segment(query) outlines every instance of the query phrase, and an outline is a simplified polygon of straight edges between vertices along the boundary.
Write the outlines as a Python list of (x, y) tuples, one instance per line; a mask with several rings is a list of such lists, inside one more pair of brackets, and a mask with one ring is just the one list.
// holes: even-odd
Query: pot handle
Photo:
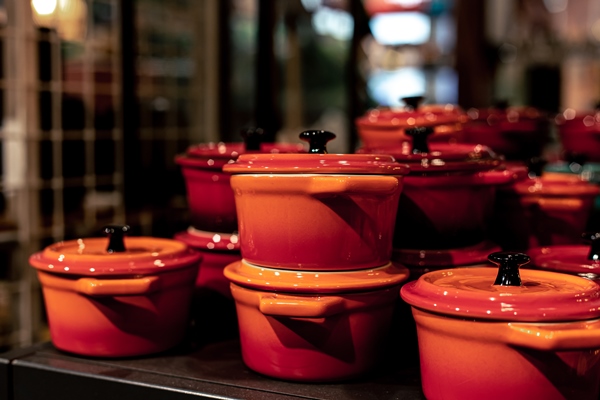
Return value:
[(75, 292), (89, 296), (120, 296), (143, 295), (153, 292), (159, 289), (159, 277), (155, 276), (148, 277), (124, 279), (106, 279), (84, 278), (78, 279), (75, 285)]
[(286, 295), (262, 295), (259, 304), (259, 309), (264, 315), (306, 318), (320, 318), (327, 317), (344, 311), (344, 299), (338, 296), (314, 297), (305, 297)]
[(314, 176), (307, 190), (310, 195), (322, 195), (345, 194), (362, 193), (380, 195), (390, 195), (396, 192), (401, 185), (398, 177), (392, 175), (388, 176), (354, 176), (348, 177)]
[(554, 329), (549, 327), (545, 328), (543, 325), (537, 326), (531, 324), (507, 323), (508, 330), (506, 333), (506, 339), (509, 344), (519, 346), (545, 351), (560, 351), (590, 349), (600, 349), (600, 318), (592, 321), (573, 322), (572, 324), (565, 323), (565, 328), (561, 329), (554, 325)]

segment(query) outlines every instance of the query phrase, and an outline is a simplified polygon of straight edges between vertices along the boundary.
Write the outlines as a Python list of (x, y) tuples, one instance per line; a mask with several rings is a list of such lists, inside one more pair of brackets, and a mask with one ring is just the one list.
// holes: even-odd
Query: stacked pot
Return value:
[(351, 378), (364, 373), (376, 365), (384, 349), (400, 285), (408, 276), (407, 269), (390, 261), (395, 218), (407, 168), (395, 162), (391, 156), (347, 154), (327, 154), (325, 144), (336, 135), (323, 131), (309, 131), (301, 133), (301, 139), (311, 142), (309, 154), (243, 154), (235, 162), (225, 166), (223, 171), (230, 173), (239, 222), (240, 248), (243, 260), (226, 266), (224, 274), (231, 282), (231, 291), (236, 303), (243, 360), (253, 370), (272, 377), (301, 381), (331, 381)]

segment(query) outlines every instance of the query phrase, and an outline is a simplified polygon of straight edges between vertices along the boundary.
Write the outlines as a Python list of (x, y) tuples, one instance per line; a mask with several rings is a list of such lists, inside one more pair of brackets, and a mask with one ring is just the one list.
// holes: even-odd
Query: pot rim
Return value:
[(590, 250), (590, 245), (555, 245), (535, 248), (528, 251), (532, 261), (532, 265), (543, 270), (575, 274), (584, 277), (589, 274), (597, 276), (600, 275), (600, 262), (586, 259)]
[(185, 231), (174, 234), (174, 239), (180, 241), (193, 248), (198, 250), (207, 251), (239, 252), (240, 247), (239, 234), (237, 233), (226, 233), (203, 231), (191, 226)]

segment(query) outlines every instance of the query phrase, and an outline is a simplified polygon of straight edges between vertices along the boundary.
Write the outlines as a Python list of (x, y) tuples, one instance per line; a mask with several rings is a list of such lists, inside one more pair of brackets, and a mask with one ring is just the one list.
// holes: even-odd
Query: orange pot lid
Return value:
[(225, 165), (222, 171), (237, 174), (252, 174), (256, 173), (277, 174), (300, 174), (305, 173), (326, 174), (370, 174), (403, 175), (408, 173), (407, 165), (398, 164), (391, 155), (361, 154), (327, 154), (326, 143), (335, 137), (335, 134), (325, 131), (306, 131), (300, 134), (300, 139), (310, 142), (310, 148), (308, 154), (245, 154), (240, 156), (236, 162)]
[[(179, 241), (168, 239), (149, 237), (122, 237), (122, 232), (128, 230), (126, 226), (111, 226), (114, 232), (120, 232), (108, 238), (90, 238), (59, 242), (46, 247), (43, 251), (33, 254), (28, 261), (36, 269), (49, 272), (72, 275), (102, 276), (131, 275), (143, 275), (160, 273), (169, 270), (184, 268), (198, 263), (202, 258), (201, 254)], [(112, 245), (116, 250), (111, 249)]]
[[(500, 268), (462, 268), (441, 270), (427, 273), (415, 281), (404, 285), (401, 291), (402, 298), (412, 306), (430, 311), (459, 317), (530, 322), (545, 321), (568, 321), (592, 319), (600, 317), (600, 286), (590, 280), (571, 275), (535, 270), (524, 270), (518, 271), (518, 267), (529, 261), (529, 257), (521, 253), (492, 253), (489, 258), (496, 263), (502, 263)], [(508, 274), (498, 274), (499, 270)], [(512, 285), (516, 280), (520, 284)]]
[(356, 119), (356, 124), (363, 127), (389, 129), (391, 128), (404, 129), (419, 126), (423, 126), (432, 127), (441, 125), (461, 123), (467, 121), (467, 116), (459, 106), (451, 104), (433, 104), (429, 105), (412, 106), (393, 108), (379, 108), (370, 110), (364, 115)]
[(574, 274), (585, 278), (599, 280), (600, 278), (600, 232), (593, 233), (584, 233), (583, 237), (591, 241), (591, 246), (581, 245), (558, 245), (536, 248), (530, 251), (533, 266), (545, 270)]
[(174, 237), (174, 239), (182, 242), (195, 249), (206, 251), (239, 251), (240, 247), (239, 236), (234, 233), (230, 234), (202, 231), (189, 226), (188, 231), (177, 233)]
[(437, 268), (466, 266), (484, 263), (486, 263), (489, 253), (498, 252), (502, 249), (492, 241), (484, 241), (475, 245), (462, 248), (448, 249), (427, 249), (423, 250), (413, 249), (393, 249), (392, 260), (399, 262), (410, 268), (411, 266), (418, 267)]
[(536, 195), (553, 197), (592, 196), (597, 196), (600, 192), (600, 187), (592, 183), (585, 181), (578, 181), (558, 179), (546, 178), (542, 177), (538, 177), (521, 180), (516, 182), (512, 185), (500, 189), (504, 191), (514, 192), (520, 195)]
[(252, 264), (242, 260), (233, 263), (224, 268), (224, 274), (229, 280), (238, 285), (255, 289), (286, 292), (313, 293), (332, 293), (351, 292), (375, 290), (400, 284), (409, 278), (409, 270), (399, 263), (389, 263), (383, 267), (349, 271), (299, 271), (268, 268)]

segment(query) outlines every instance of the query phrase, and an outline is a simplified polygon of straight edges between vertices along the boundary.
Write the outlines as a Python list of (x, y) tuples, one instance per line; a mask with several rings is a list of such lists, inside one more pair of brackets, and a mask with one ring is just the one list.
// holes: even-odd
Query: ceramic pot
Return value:
[(224, 166), (224, 172), (232, 173), (231, 184), (234, 190), (241, 243), (241, 255), (250, 263), (274, 268), (304, 270), (352, 270), (384, 265), (389, 262), (392, 248), (392, 239), (403, 175), (407, 173), (407, 168), (395, 162), (391, 156), (347, 154), (255, 154), (239, 156), (237, 162)]
[(557, 127), (561, 144), (566, 158), (572, 158), (580, 160), (580, 163), (591, 161), (592, 162), (600, 162), (600, 115), (598, 110), (583, 111), (577, 112), (572, 109), (567, 109), (562, 113), (558, 114), (555, 118), (555, 122)]
[(595, 199), (600, 192), (600, 188), (587, 182), (564, 179), (547, 178), (543, 176), (522, 180), (506, 186), (498, 187), (493, 222), (494, 229), (491, 233), (493, 240), (506, 250), (523, 250), (534, 247), (578, 243), (580, 235), (585, 229), (593, 208)]
[[(81, 239), (57, 243), (30, 257), (29, 262), (37, 271), (42, 287), (52, 341), (58, 349), (85, 356), (102, 357), (119, 357), (145, 355), (166, 350), (176, 345), (183, 339), (188, 321), (188, 314), (194, 281), (198, 271), (201, 255), (180, 242), (171, 240), (146, 237), (119, 238), (118, 233), (109, 240), (100, 238)], [(122, 232), (123, 227), (108, 229), (114, 232)]]
[(240, 154), (249, 153), (292, 153), (305, 151), (301, 144), (283, 144), (263, 143), (255, 150), (247, 149), (247, 144), (241, 143), (210, 143), (194, 145), (187, 150), (186, 154), (177, 156), (175, 161), (180, 167), (185, 180), (192, 227), (200, 230), (212, 232), (231, 233), (237, 231), (237, 216), (235, 210), (235, 202), (230, 183), (230, 175), (222, 172), (223, 166), (236, 160)]
[(408, 278), (408, 271), (400, 265), (389, 264), (383, 267), (357, 271), (327, 272), (301, 272), (271, 269), (255, 266), (242, 261), (226, 266), (224, 274), (232, 281), (231, 290), (236, 303), (243, 361), (251, 369), (262, 374), (280, 379), (309, 382), (335, 381), (354, 378), (367, 372), (377, 364), (386, 348), (391, 321), (400, 283)]
[(537, 109), (530, 107), (508, 107), (503, 105), (487, 109), (471, 109), (467, 110), (468, 119), (464, 126), (464, 134), (466, 143), (479, 143), (489, 147), (509, 160), (527, 160), (541, 155), (544, 147), (549, 141), (550, 134), (546, 116)]
[(425, 105), (421, 106), (413, 103), (402, 108), (392, 109), (374, 109), (369, 111), (363, 116), (357, 118), (355, 122), (358, 135), (364, 147), (376, 147), (399, 146), (403, 144), (412, 142), (412, 137), (406, 134), (404, 130), (420, 126), (432, 127), (434, 133), (431, 138), (432, 142), (456, 143), (464, 141), (463, 124), (467, 119), (466, 114), (458, 106), (450, 104), (444, 105)]
[(563, 274), (531, 270), (518, 271), (518, 266), (524, 264), (528, 258), (518, 254), (494, 253), (489, 259), (501, 264), (500, 273), (491, 268), (471, 268), (435, 271), (403, 286), (401, 297), (412, 306), (418, 332), (422, 385), (425, 397), (429, 399), (566, 399), (598, 399), (600, 376), (600, 286), (589, 280)]

